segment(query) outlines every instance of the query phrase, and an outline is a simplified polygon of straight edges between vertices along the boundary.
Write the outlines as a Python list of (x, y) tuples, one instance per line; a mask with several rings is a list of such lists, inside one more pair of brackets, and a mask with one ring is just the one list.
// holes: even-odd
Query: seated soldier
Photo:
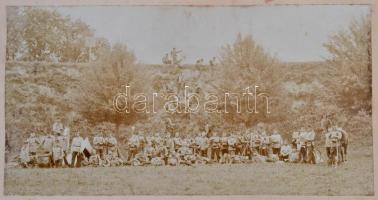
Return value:
[(260, 151), (260, 155), (264, 156), (268, 156), (268, 152), (270, 145), (270, 140), (269, 136), (267, 136), (265, 131), (263, 132), (262, 133), (260, 137), (261, 139)]
[(27, 140), (29, 148), (29, 153), (31, 156), (35, 156), (37, 151), (40, 144), (40, 140), (39, 139), (36, 135), (35, 133), (31, 133), (29, 138)]
[(176, 131), (175, 136), (173, 139), (174, 146), (174, 150), (176, 153), (181, 146), (182, 146), (182, 140), (178, 131), (177, 133)]
[(228, 152), (231, 157), (235, 155), (236, 149), (237, 139), (236, 135), (232, 134), (229, 138), (228, 136), (227, 145), (228, 143)]
[(104, 157), (105, 143), (105, 139), (101, 133), (99, 131), (93, 139), (93, 144), (94, 148), (96, 151), (96, 152), (100, 157), (102, 160)]
[(151, 165), (156, 166), (164, 166), (165, 164), (164, 160), (160, 157), (153, 157), (151, 160)]
[(143, 152), (145, 157), (145, 160), (149, 162), (149, 160), (150, 162), (155, 152), (155, 149), (152, 144), (152, 141), (149, 141), (144, 148)]
[(256, 153), (258, 154), (260, 152), (261, 140), (261, 136), (256, 132), (251, 132), (250, 140), (249, 144), (250, 142), (250, 149), (252, 156)]
[(43, 137), (42, 138), (42, 148), (44, 152), (42, 153), (46, 154), (49, 154), (49, 158), (50, 166), (53, 166), (53, 147), (55, 139), (55, 137), (50, 134), (47, 135)]
[(270, 139), (271, 141), (273, 154), (277, 155), (279, 156), (280, 154), (282, 142), (283, 142), (282, 139), (281, 135), (279, 134), (277, 129), (274, 129), (274, 130), (271, 136), (270, 135)]
[(29, 148), (28, 141), (25, 141), (21, 149), (20, 154), (20, 163), (22, 167), (29, 167), (27, 166), (31, 163), (31, 159), (29, 155)]
[[(128, 143), (128, 151), (129, 149), (128, 156), (128, 161), (132, 161), (136, 155), (137, 154), (139, 153), (138, 150), (141, 144), (140, 138), (137, 132), (133, 131), (132, 135), (129, 140)], [(134, 126), (132, 129), (134, 130)]]
[(173, 166), (179, 166), (180, 162), (181, 162), (179, 153), (175, 152), (171, 152), (171, 154), (169, 154), (168, 159), (168, 165)]
[(289, 157), (292, 152), (292, 149), (290, 143), (289, 145), (286, 139), (283, 145), (280, 150), (280, 155), (279, 157), (281, 161), (287, 162), (289, 161)]

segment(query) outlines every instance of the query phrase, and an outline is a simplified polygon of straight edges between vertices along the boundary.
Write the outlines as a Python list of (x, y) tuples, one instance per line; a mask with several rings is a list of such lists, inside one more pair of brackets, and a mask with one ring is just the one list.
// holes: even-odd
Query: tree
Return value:
[[(278, 106), (277, 101), (279, 98), (279, 87), (281, 74), (278, 60), (269, 54), (259, 45), (255, 42), (252, 36), (248, 35), (244, 37), (239, 33), (236, 40), (232, 45), (227, 45), (222, 48), (220, 55), (220, 64), (218, 68), (217, 75), (213, 76), (217, 79), (214, 84), (221, 96), (226, 92), (233, 92), (242, 93), (246, 87), (251, 87), (250, 91), (254, 91), (254, 86), (258, 86), (258, 93), (266, 93), (269, 99), (270, 107), (274, 106)], [(259, 112), (254, 114), (248, 113), (246, 112), (247, 106), (246, 98), (240, 98), (241, 113), (237, 113), (235, 104), (230, 101), (223, 105), (230, 108), (229, 114), (224, 115), (227, 119), (227, 120), (237, 124), (242, 123), (246, 125), (250, 125), (258, 120), (265, 120), (273, 117), (275, 112), (271, 114), (267, 114), (266, 103), (263, 99), (258, 107)]]
[(8, 7), (7, 10), (7, 34), (6, 55), (6, 59), (9, 60), (15, 60), (18, 53), (20, 53), (22, 45), (22, 29), (23, 31), (25, 25), (25, 21), (23, 17), (19, 14), (22, 12), (19, 7)]
[(80, 20), (76, 20), (72, 22), (71, 21), (66, 25), (65, 29), (65, 33), (63, 45), (59, 53), (61, 62), (89, 62), (89, 49), (90, 47), (87, 41), (93, 37), (93, 32), (88, 25)]
[(64, 42), (68, 39), (64, 38), (65, 35), (66, 25), (70, 19), (67, 17), (63, 17), (56, 11), (52, 11), (44, 9), (28, 8), (24, 11), (25, 26), (22, 33), (22, 37), (25, 43), (27, 51), (24, 59), (28, 61), (46, 61), (51, 60), (54, 56), (58, 56), (59, 52), (59, 48), (63, 46)]
[(331, 55), (327, 60), (327, 62), (334, 74), (333, 78), (336, 83), (337, 100), (343, 107), (353, 111), (354, 110), (358, 110), (362, 108), (369, 110), (371, 109), (372, 85), (371, 40), (371, 23), (367, 15), (359, 19), (360, 20), (355, 19), (351, 22), (347, 30), (342, 30), (330, 36), (329, 41), (323, 45)]
[[(136, 93), (144, 93), (149, 87), (149, 76), (144, 70), (138, 70), (142, 66), (136, 65), (133, 53), (128, 50), (127, 46), (120, 44), (115, 44), (109, 52), (104, 52), (100, 59), (87, 68), (83, 72), (85, 75), (79, 85), (79, 89), (75, 107), (83, 117), (93, 124), (105, 122), (109, 122), (115, 124), (117, 135), (119, 132), (119, 128), (121, 124), (131, 124), (137, 119), (142, 117), (143, 113), (138, 113), (131, 107), (129, 113), (123, 112), (117, 112), (113, 104), (114, 97), (120, 92), (125, 93), (125, 87), (126, 85), (130, 86), (130, 96)], [(130, 98), (127, 103), (132, 106), (133, 103), (133, 98)]]
[(73, 21), (70, 17), (62, 15), (56, 11), (52, 11), (48, 9), (10, 7), (7, 10), (7, 60), (14, 60), (19, 59), (27, 61), (49, 61), (72, 62), (89, 62), (89, 57), (90, 47), (88, 41), (93, 40), (93, 31), (90, 26), (80, 20)]

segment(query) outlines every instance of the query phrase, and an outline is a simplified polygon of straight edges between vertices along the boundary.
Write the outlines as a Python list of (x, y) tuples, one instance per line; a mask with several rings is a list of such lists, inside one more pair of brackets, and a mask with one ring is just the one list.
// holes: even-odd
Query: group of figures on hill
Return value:
[[(181, 54), (182, 50), (177, 50), (176, 48), (172, 48), (171, 52), (164, 55), (162, 59), (162, 63), (168, 65), (180, 65), (183, 60), (184, 60), (184, 56), (180, 56), (180, 52)], [(202, 58), (198, 58), (196, 61), (195, 65), (198, 66), (204, 65), (204, 59)], [(216, 57), (214, 57), (209, 60), (209, 65), (211, 66), (215, 66), (216, 64)]]
[[(44, 135), (31, 133), (29, 138), (25, 141), (20, 154), (20, 162), (23, 167), (32, 167), (36, 166), (47, 167), (70, 167), (93, 166), (119, 166), (123, 165), (142, 166), (149, 165), (160, 166), (167, 165), (172, 166), (222, 163), (220, 164), (273, 162), (282, 163), (287, 162), (316, 164), (324, 162), (315, 142), (315, 131), (309, 126), (300, 128), (298, 131), (294, 131), (291, 138), (291, 142), (283, 138), (277, 129), (273, 130), (272, 134), (267, 134), (264, 123), (258, 123), (254, 129), (249, 129), (245, 132), (225, 133), (212, 132), (207, 124), (204, 131), (199, 133), (194, 137), (188, 134), (179, 134), (179, 132), (163, 134), (141, 134), (132, 126), (131, 136), (121, 143), (105, 128), (99, 129), (93, 138), (91, 143), (87, 136), (84, 140), (77, 131), (71, 141), (69, 127), (63, 127), (62, 123), (56, 122), (53, 126), (53, 134)], [(348, 134), (340, 127), (326, 123), (323, 128), (322, 136), (325, 140), (325, 146), (329, 165), (335, 166), (346, 161), (348, 142)], [(121, 154), (121, 149), (125, 150), (125, 156)]]

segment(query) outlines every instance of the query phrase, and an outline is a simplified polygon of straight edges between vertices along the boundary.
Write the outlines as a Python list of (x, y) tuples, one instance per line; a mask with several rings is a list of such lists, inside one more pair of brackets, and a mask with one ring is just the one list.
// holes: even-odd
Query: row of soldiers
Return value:
[(296, 162), (307, 162), (305, 155), (300, 155), (301, 148), (309, 143), (314, 144), (315, 132), (311, 129), (302, 128), (294, 137), (293, 144), (283, 139), (277, 129), (273, 130), (272, 134), (268, 135), (265, 130), (264, 126), (260, 124), (254, 132), (250, 130), (242, 134), (241, 132), (233, 133), (212, 133), (210, 137), (208, 132), (203, 132), (194, 137), (187, 135), (181, 135), (177, 133), (172, 138), (168, 133), (164, 136), (158, 134), (143, 136), (134, 131), (127, 144), (128, 148), (128, 156), (127, 160), (130, 164), (134, 165), (155, 164), (160, 163), (160, 165), (172, 165), (185, 164), (190, 165), (196, 163), (229, 163), (250, 162), (269, 161), (273, 162), (277, 161)]
[[(249, 130), (244, 133), (239, 132), (233, 133), (211, 133), (208, 131), (199, 133), (194, 137), (177, 133), (172, 138), (170, 134), (161, 135), (160, 133), (145, 135), (139, 134), (133, 126), (131, 137), (125, 142), (124, 146), (127, 151), (126, 157), (122, 156), (119, 150), (123, 145), (118, 144), (117, 139), (110, 133), (104, 129), (100, 130), (92, 139), (93, 149), (86, 158), (84, 155), (84, 149), (90, 146), (89, 141), (84, 140), (77, 132), (73, 138), (70, 146), (69, 129), (57, 128), (53, 126), (53, 130), (54, 135), (50, 134), (42, 136), (38, 136), (33, 133), (27, 140), (21, 152), (27, 152), (26, 154), (31, 157), (35, 156), (37, 152), (46, 154), (53, 166), (57, 167), (61, 166), (63, 161), (66, 165), (73, 167), (79, 167), (83, 161), (87, 164), (97, 166), (122, 165), (179, 165), (181, 164), (190, 165), (198, 163), (220, 163), (263, 162), (299, 162), (318, 163), (320, 158), (315, 152), (315, 131), (308, 127), (303, 127), (292, 134), (291, 143), (283, 139), (277, 129), (273, 130), (272, 134), (268, 135), (263, 124), (258, 124), (254, 131)], [(347, 136), (346, 132), (339, 127), (333, 126), (327, 128), (324, 132), (327, 156), (331, 161), (335, 149), (343, 155), (342, 160), (346, 160)], [(69, 153), (72, 157), (69, 163), (66, 158)]]

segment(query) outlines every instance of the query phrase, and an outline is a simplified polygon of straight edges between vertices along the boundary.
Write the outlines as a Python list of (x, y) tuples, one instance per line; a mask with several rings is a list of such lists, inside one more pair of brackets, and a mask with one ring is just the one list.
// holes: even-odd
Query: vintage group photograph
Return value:
[(210, 6), (138, 5), (6, 6), (5, 113), (5, 141), (4, 196), (19, 196), (176, 195), (229, 195), (374, 196), (374, 176), (372, 114), (372, 41), (371, 6), (362, 4), (292, 5), (266, 5), (249, 6)]

